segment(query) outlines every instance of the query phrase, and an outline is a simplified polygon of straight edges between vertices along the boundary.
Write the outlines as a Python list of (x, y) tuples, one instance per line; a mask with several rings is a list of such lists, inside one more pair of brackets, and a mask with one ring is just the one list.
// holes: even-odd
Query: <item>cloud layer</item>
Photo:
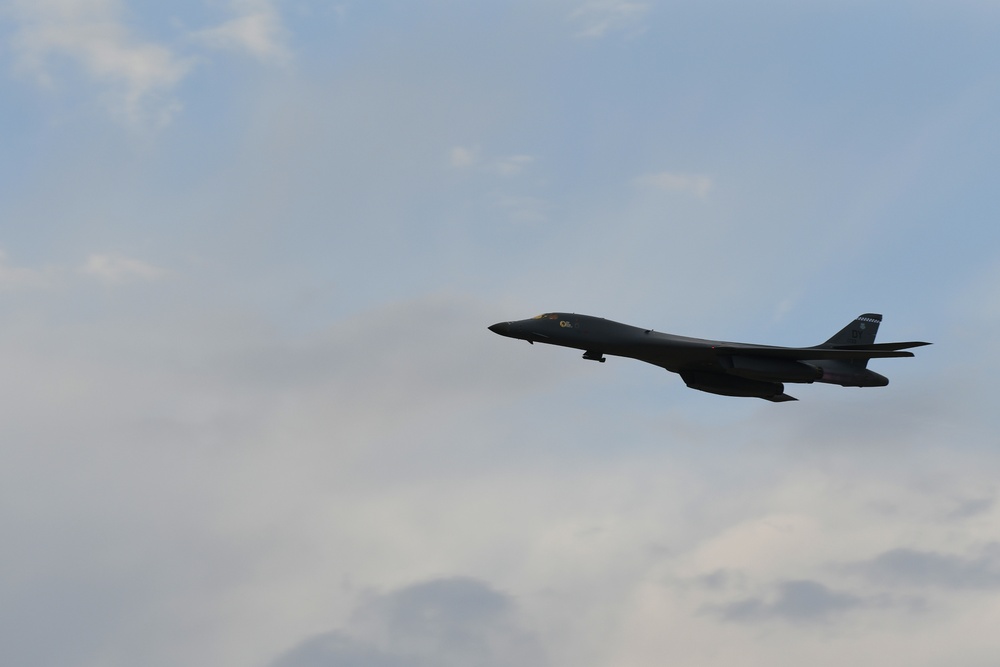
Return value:
[[(0, 157), (0, 328), (0, 532), (0, 633), (9, 663), (89, 667), (201, 665), (705, 665), (994, 665), (1000, 582), (995, 386), (1000, 357), (991, 347), (1000, 311), (996, 163), (995, 15), (973, 4), (912, 8), (804, 6), (792, 13), (742, 3), (580, 2), (449, 3), (49, 0), (7, 3), (2, 20), (11, 58), (0, 117), (7, 131)], [(799, 385), (794, 406), (706, 395), (656, 367), (621, 359), (589, 364), (576, 351), (501, 338), (486, 326), (553, 310), (576, 311), (683, 335), (784, 345), (818, 344), (861, 312), (884, 312), (881, 340), (933, 340), (913, 358), (872, 361), (892, 382), (879, 390)]]
[(7, 13), (16, 26), (11, 42), (17, 70), (50, 90), (71, 87), (67, 79), (80, 77), (97, 89), (108, 111), (136, 129), (163, 129), (183, 107), (175, 91), (193, 72), (201, 55), (184, 47), (192, 43), (245, 54), (264, 62), (286, 63), (291, 57), (286, 43), (286, 30), (275, 6), (267, 0), (233, 0), (230, 7), (234, 16), (217, 26), (193, 31), (187, 37), (177, 30), (168, 43), (143, 36), (129, 24), (129, 6), (122, 0), (47, 0), (40, 2), (14, 0)]

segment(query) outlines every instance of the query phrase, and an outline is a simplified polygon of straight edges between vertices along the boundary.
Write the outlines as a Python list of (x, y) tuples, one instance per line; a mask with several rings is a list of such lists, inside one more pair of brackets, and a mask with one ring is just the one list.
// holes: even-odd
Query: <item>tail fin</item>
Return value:
[[(853, 321), (819, 347), (832, 347), (846, 345), (873, 345), (882, 319), (882, 314), (865, 313), (859, 316)], [(864, 368), (867, 364), (868, 359), (857, 359), (847, 363)]]

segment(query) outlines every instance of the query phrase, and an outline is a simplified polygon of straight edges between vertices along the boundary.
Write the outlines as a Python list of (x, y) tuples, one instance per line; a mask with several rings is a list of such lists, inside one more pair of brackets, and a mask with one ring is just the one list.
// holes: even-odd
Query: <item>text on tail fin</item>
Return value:
[[(870, 345), (874, 344), (878, 329), (882, 319), (881, 314), (867, 313), (859, 316), (822, 345), (824, 347), (831, 347), (849, 345)], [(868, 362), (859, 359), (860, 365), (864, 366)]]

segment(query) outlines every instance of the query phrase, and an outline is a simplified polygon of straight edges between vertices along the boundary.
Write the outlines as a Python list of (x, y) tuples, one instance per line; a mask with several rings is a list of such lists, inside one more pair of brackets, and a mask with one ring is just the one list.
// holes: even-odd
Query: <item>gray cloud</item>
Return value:
[(1000, 586), (1000, 564), (995, 554), (988, 550), (985, 554), (977, 558), (968, 558), (951, 554), (902, 548), (897, 548), (885, 552), (870, 560), (848, 565), (847, 570), (861, 575), (879, 584), (930, 586), (958, 589), (993, 588)]
[(364, 667), (400, 667), (413, 664), (412, 660), (406, 657), (388, 654), (364, 642), (355, 640), (341, 633), (332, 632), (309, 639), (271, 663), (271, 667), (336, 667), (341, 666)]
[(852, 610), (864, 606), (865, 602), (857, 596), (833, 591), (818, 582), (807, 580), (792, 580), (778, 584), (777, 596), (770, 600), (758, 597), (748, 598), (734, 602), (722, 608), (722, 615), (726, 620), (746, 622), (778, 618), (787, 621), (814, 621), (823, 620), (835, 614)]
[(699, 576), (694, 579), (695, 583), (709, 590), (724, 590), (728, 588), (742, 586), (745, 582), (746, 577), (742, 572), (724, 569), (718, 569), (712, 572)]
[(402, 588), (389, 593), (372, 595), (360, 604), (352, 619), (349, 632), (332, 632), (308, 639), (275, 660), (271, 667), (394, 667), (398, 665), (482, 665), (544, 665), (541, 649), (534, 638), (520, 627), (515, 606), (509, 597), (472, 578), (456, 577), (431, 580)]
[(992, 496), (983, 498), (975, 498), (962, 501), (958, 505), (948, 516), (952, 519), (965, 519), (980, 515), (989, 511), (995, 506), (995, 500)]

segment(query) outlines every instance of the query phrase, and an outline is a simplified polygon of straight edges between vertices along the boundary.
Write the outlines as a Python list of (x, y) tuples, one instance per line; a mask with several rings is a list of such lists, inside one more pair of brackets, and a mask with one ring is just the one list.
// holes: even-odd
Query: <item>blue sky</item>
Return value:
[[(3, 419), (0, 429), (1, 624), (4, 644), (21, 665), (575, 665), (993, 665), (1000, 584), (994, 391), (1000, 356), (988, 346), (1000, 321), (1000, 240), (997, 229), (999, 8), (988, 2), (672, 2), (608, 0), (365, 2), (306, 0), (9, 0), (0, 5), (4, 68), (0, 84), (0, 292)], [(872, 362), (892, 383), (882, 390), (796, 385), (797, 404), (724, 398), (687, 390), (678, 377), (625, 359), (586, 365), (570, 350), (518, 344), (487, 332), (486, 325), (550, 310), (582, 312), (685, 335), (790, 345), (819, 343), (863, 311), (884, 313), (881, 340), (933, 340), (915, 359)]]

